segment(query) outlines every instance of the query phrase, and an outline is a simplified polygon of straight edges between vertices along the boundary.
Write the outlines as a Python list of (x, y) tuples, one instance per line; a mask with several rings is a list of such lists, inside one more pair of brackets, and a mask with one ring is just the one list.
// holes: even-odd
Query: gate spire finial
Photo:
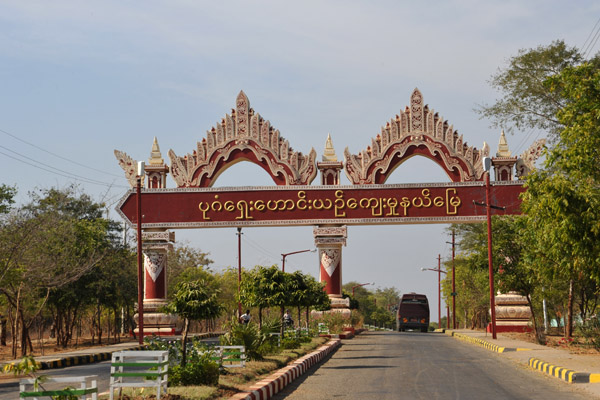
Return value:
[(324, 153), (322, 157), (322, 161), (327, 162), (337, 162), (338, 160), (333, 145), (330, 134), (328, 134), (325, 146)]

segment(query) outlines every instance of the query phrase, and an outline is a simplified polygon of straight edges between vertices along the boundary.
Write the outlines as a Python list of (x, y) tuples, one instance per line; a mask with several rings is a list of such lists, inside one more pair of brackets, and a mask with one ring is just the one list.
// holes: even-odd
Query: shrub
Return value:
[(211, 355), (208, 351), (189, 358), (185, 366), (177, 365), (170, 367), (169, 372), (169, 378), (168, 382), (169, 386), (183, 386), (200, 385), (217, 386), (219, 382), (219, 364), (211, 359)]
[(144, 338), (144, 341), (148, 347), (148, 350), (152, 350), (159, 351), (159, 350), (168, 351), (169, 362), (170, 366), (176, 365), (180, 363), (181, 357), (181, 353), (182, 345), (180, 340), (168, 340), (158, 337), (154, 336), (150, 337)]
[(324, 313), (320, 320), (314, 322), (324, 322), (329, 329), (329, 333), (339, 333), (343, 331), (343, 326), (349, 323), (349, 319), (342, 314), (337, 312), (332, 312), (328, 313)]
[(246, 357), (251, 360), (261, 360), (268, 350), (268, 336), (261, 332), (256, 325), (252, 323), (246, 324), (239, 324), (236, 320), (232, 320), (228, 328), (228, 332), (220, 338), (221, 345), (243, 345), (245, 348)]
[(284, 349), (296, 349), (301, 347), (300, 342), (297, 338), (289, 337), (285, 337), (281, 342), (281, 347)]
[(595, 315), (590, 316), (592, 317), (587, 318), (579, 328), (582, 336), (585, 340), (588, 346), (592, 347), (600, 352), (600, 321), (599, 316)]

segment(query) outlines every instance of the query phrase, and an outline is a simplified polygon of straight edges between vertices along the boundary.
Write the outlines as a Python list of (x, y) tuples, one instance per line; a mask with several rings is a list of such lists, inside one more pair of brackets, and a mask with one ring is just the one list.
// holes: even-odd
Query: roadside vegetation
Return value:
[[(494, 75), (490, 82), (502, 95), (495, 104), (480, 106), (481, 116), (491, 119), (497, 126), (510, 130), (521, 131), (520, 135), (543, 133), (547, 140), (540, 166), (527, 176), (521, 216), (499, 216), (492, 218), (493, 248), (496, 286), (501, 292), (515, 291), (527, 297), (533, 315), (532, 322), (537, 342), (545, 344), (549, 333), (560, 334), (567, 343), (578, 343), (600, 350), (599, 308), (600, 286), (600, 171), (598, 167), (600, 142), (600, 59), (598, 55), (587, 60), (578, 49), (569, 47), (560, 40), (545, 46), (522, 50)], [(463, 327), (482, 328), (488, 323), (487, 242), (486, 225), (452, 225), (457, 235), (459, 252), (456, 261), (457, 319)], [(447, 304), (451, 304), (451, 276), (444, 280), (444, 292)], [(447, 269), (452, 267), (449, 259), (445, 264)]]

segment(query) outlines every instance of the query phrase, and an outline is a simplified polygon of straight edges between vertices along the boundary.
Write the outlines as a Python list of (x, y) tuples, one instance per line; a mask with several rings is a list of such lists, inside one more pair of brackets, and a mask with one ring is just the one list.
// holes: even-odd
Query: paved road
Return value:
[(534, 371), (529, 371), (488, 350), (467, 344), (442, 334), (403, 332), (368, 332), (357, 336), (352, 340), (344, 341), (342, 346), (330, 359), (291, 384), (273, 398), (277, 400), (304, 400), (359, 399), (363, 400), (398, 399), (458, 399), (462, 400), (537, 399), (541, 400), (556, 399), (589, 399), (589, 395), (577, 390), (576, 386), (563, 383)]

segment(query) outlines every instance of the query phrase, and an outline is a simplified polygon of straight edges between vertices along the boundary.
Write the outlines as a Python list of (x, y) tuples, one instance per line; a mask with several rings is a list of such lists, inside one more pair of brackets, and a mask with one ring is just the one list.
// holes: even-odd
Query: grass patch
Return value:
[[(243, 391), (248, 387), (291, 362), (311, 352), (325, 343), (330, 339), (318, 337), (307, 343), (302, 343), (300, 349), (284, 350), (280, 353), (269, 355), (260, 361), (248, 361), (245, 368), (235, 368), (229, 369), (219, 377), (219, 385), (217, 388), (205, 386), (179, 387), (171, 387), (167, 390), (169, 394), (180, 395), (182, 400), (219, 400), (226, 399), (239, 392)], [(184, 388), (188, 390), (183, 392)]]
[[(193, 386), (169, 387), (167, 396), (162, 399), (177, 400), (221, 400), (226, 399), (245, 389), (261, 379), (297, 359), (311, 352), (327, 342), (329, 338), (315, 337), (308, 343), (302, 343), (300, 349), (287, 349), (275, 354), (267, 355), (262, 361), (246, 361), (246, 367), (227, 369), (224, 374), (220, 375), (218, 387), (206, 386)], [(123, 399), (132, 400), (155, 398), (156, 393), (155, 389), (139, 389), (123, 388)], [(108, 399), (109, 395), (99, 396), (100, 400)]]

